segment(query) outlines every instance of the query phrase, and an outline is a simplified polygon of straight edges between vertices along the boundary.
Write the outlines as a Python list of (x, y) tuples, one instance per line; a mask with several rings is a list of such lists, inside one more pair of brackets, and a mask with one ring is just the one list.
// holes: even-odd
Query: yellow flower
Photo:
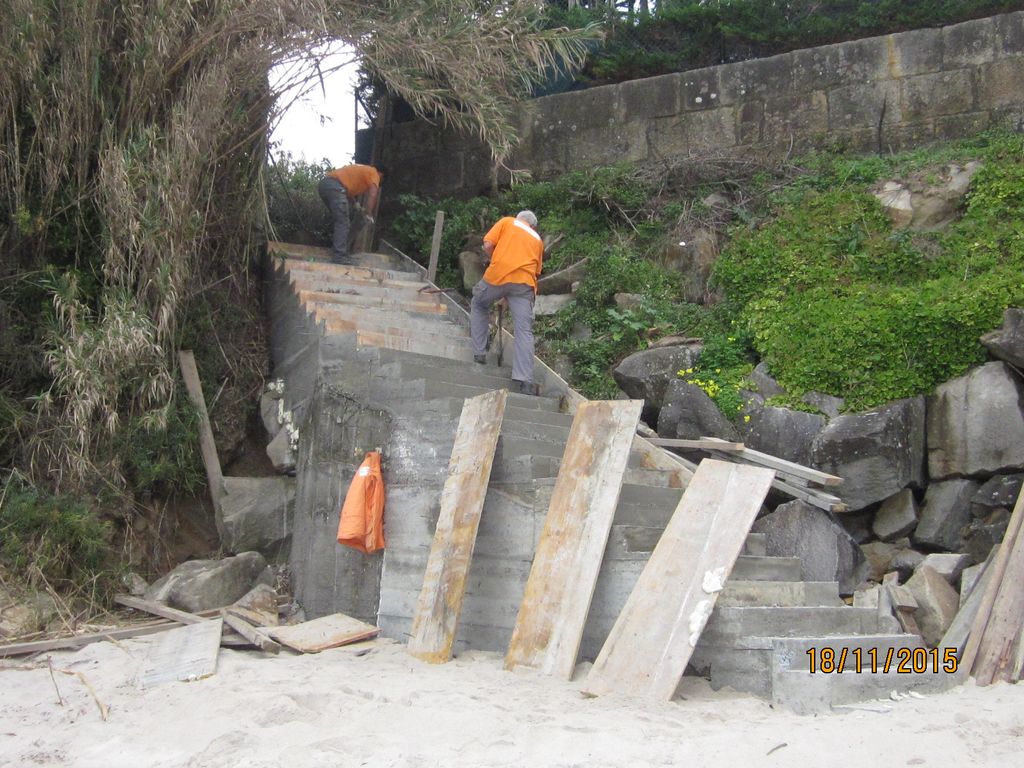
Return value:
[(744, 421), (745, 423), (749, 423), (751, 419), (751, 416), (749, 415), (745, 415), (744, 417)]

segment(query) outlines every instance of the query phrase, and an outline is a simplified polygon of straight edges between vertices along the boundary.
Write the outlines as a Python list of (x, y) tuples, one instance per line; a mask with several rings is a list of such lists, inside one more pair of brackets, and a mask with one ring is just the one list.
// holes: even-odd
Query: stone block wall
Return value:
[[(797, 51), (768, 58), (718, 66), (545, 97), (524, 103), (519, 120), (520, 145), (507, 166), (531, 171), (535, 178), (551, 177), (573, 170), (624, 161), (640, 163), (677, 159), (709, 152), (770, 156), (831, 144), (861, 151), (889, 151), (970, 135), (1004, 118), (1024, 123), (1024, 11), (933, 29), (918, 30)], [(421, 122), (393, 124), (386, 133), (382, 157), (385, 203), (406, 192), (426, 196), (473, 196), (507, 180), (506, 171), (496, 177), (489, 153), (479, 140)]]

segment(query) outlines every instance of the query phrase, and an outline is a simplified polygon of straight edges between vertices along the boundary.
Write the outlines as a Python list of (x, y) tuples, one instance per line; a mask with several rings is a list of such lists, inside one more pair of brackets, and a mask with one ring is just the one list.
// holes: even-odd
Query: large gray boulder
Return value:
[(923, 482), (925, 403), (922, 397), (897, 400), (870, 412), (841, 415), (831, 420), (812, 442), (809, 463), (823, 471), (843, 477), (845, 483), (837, 490), (851, 511), (855, 511), (888, 498), (908, 486), (920, 486)]
[(932, 478), (941, 479), (956, 476), (986, 475), (1024, 467), (1024, 387), (1012, 369), (1004, 362), (992, 362), (979, 367), (964, 376), (940, 385), (928, 400), (928, 469)]
[(467, 250), (459, 253), (457, 258), (463, 281), (464, 290), (471, 291), (476, 284), (481, 280), (486, 269), (487, 263), (484, 257), (480, 252), (472, 250)]
[(765, 399), (785, 394), (785, 390), (781, 387), (768, 371), (767, 365), (761, 361), (746, 377), (752, 388)]
[(660, 437), (691, 439), (708, 436), (729, 440), (738, 440), (739, 436), (735, 427), (722, 413), (708, 395), (698, 386), (677, 378), (669, 384), (665, 394), (665, 400), (657, 420), (657, 432)]
[(766, 553), (770, 556), (800, 557), (803, 564), (803, 577), (805, 581), (838, 581), (840, 595), (851, 595), (859, 584), (864, 581), (869, 572), (869, 565), (860, 547), (833, 516), (802, 501), (798, 500), (780, 505), (774, 512), (757, 520), (752, 527), (753, 531), (766, 534)]
[(571, 292), (574, 284), (580, 281), (585, 277), (587, 268), (587, 259), (584, 259), (570, 266), (555, 272), (544, 275), (538, 279), (538, 295), (561, 294)]
[(237, 553), (253, 550), (273, 559), (279, 555), (291, 537), (296, 487), (295, 477), (224, 477), (225, 492), (216, 520), (224, 551)]
[(822, 416), (775, 406), (766, 406), (749, 410), (750, 419), (744, 429), (744, 441), (748, 447), (798, 464), (807, 465), (811, 462), (811, 447), (814, 440), (826, 425), (826, 419)]
[(1009, 308), (1004, 311), (1002, 327), (982, 336), (980, 340), (993, 357), (1007, 362), (1019, 368), (1024, 368), (1024, 309), (1018, 308)]
[(991, 477), (980, 486), (971, 501), (971, 515), (979, 518), (987, 516), (992, 510), (999, 508), (1009, 509), (1013, 508), (1024, 484), (1024, 474), (1001, 474)]
[(273, 577), (263, 556), (256, 552), (245, 552), (236, 556), (217, 560), (196, 560), (183, 563), (153, 584), (145, 593), (146, 599), (164, 603), (185, 611), (196, 612), (230, 605), (247, 593), (258, 583), (273, 584)]
[(918, 512), (916, 500), (911, 489), (903, 489), (893, 496), (885, 500), (876, 512), (871, 531), (882, 541), (891, 541), (908, 535), (914, 531), (918, 521)]
[(693, 368), (702, 348), (700, 342), (695, 341), (687, 344), (647, 349), (633, 354), (623, 359), (613, 371), (613, 377), (620, 388), (632, 398), (645, 400), (644, 421), (654, 424), (663, 405), (666, 391), (670, 382), (679, 380), (679, 371)]
[(914, 617), (919, 626), (926, 644), (932, 647), (937, 647), (959, 610), (959, 595), (943, 576), (930, 567), (921, 566), (908, 581), (906, 585), (913, 595), (919, 606), (914, 612)]
[(962, 545), (966, 526), (971, 518), (970, 503), (979, 486), (976, 482), (966, 479), (955, 479), (946, 481), (930, 483), (926, 491), (920, 520), (914, 532), (913, 539), (918, 545), (948, 551), (959, 551)]

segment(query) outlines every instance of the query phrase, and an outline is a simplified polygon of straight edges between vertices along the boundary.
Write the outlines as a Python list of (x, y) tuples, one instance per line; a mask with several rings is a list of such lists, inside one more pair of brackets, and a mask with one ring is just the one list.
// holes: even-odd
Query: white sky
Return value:
[[(349, 61), (341, 70), (331, 73), (323, 78), (323, 89), (318, 81), (308, 93), (287, 106), (295, 96), (294, 91), (283, 96), (279, 106), (287, 109), (272, 133), (273, 153), (291, 152), (294, 158), (313, 163), (328, 159), (332, 167), (339, 167), (352, 161), (355, 147), (355, 116), (354, 85), (357, 66), (348, 52), (337, 52), (324, 57), (321, 68), (326, 69)], [(272, 81), (288, 77), (288, 66), (281, 66), (271, 72)], [(365, 114), (361, 120), (365, 126)]]

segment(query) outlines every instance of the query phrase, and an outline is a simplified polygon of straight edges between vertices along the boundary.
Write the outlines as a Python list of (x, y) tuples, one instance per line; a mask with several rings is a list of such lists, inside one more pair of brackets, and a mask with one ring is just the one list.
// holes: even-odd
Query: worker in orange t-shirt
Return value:
[(473, 289), (470, 314), (472, 347), (475, 361), (482, 364), (486, 362), (489, 310), (493, 303), (504, 298), (508, 304), (513, 318), (514, 347), (512, 371), (513, 391), (524, 394), (537, 394), (537, 388), (533, 381), (534, 346), (533, 329), (533, 313), (538, 277), (541, 273), (544, 247), (543, 241), (537, 231), (537, 218), (533, 212), (524, 209), (515, 218), (505, 217), (499, 220), (484, 237), (483, 251), (490, 263), (482, 278)]
[(366, 213), (363, 220), (368, 227), (374, 224), (382, 176), (372, 165), (352, 164), (328, 172), (319, 183), (318, 192), (321, 199), (332, 215), (333, 227), (331, 262), (338, 264), (354, 264), (348, 254), (349, 226), (349, 202), (366, 195), (363, 206)]

